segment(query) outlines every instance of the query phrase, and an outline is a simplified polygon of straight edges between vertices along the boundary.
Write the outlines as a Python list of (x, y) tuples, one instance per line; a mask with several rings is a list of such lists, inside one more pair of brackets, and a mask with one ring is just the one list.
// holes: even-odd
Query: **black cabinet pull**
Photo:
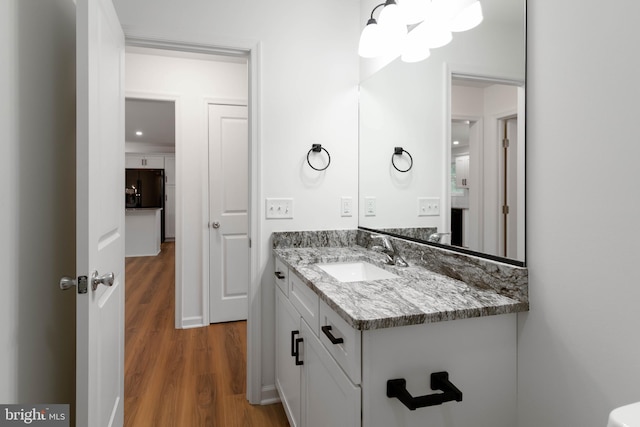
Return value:
[(275, 276), (279, 279), (285, 279), (286, 276), (282, 273), (280, 271), (276, 271), (275, 274)]
[(299, 358), (300, 354), (299, 344), (303, 342), (303, 338), (299, 338), (295, 339), (295, 364), (298, 366), (302, 365), (305, 363)]
[(332, 344), (336, 345), (339, 344), (344, 343), (344, 339), (342, 338), (337, 338), (331, 333), (332, 327), (333, 326), (326, 325), (321, 327), (322, 332), (325, 334)]
[(295, 357), (297, 356), (296, 352), (297, 352), (295, 345), (295, 336), (300, 333), (299, 332), (298, 330), (295, 330), (291, 331), (291, 357)]
[(443, 392), (429, 395), (414, 397), (410, 394), (406, 388), (406, 379), (395, 379), (387, 381), (387, 397), (399, 399), (406, 407), (412, 411), (423, 407), (439, 405), (449, 401), (462, 401), (462, 392), (448, 380), (448, 372), (437, 372), (431, 374), (431, 383), (430, 385), (432, 390), (439, 390)]

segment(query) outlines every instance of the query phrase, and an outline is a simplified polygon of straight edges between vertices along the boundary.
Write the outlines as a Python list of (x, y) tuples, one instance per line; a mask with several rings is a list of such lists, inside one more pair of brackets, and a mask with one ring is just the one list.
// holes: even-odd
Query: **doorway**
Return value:
[[(452, 183), (449, 190), (451, 207), (462, 209), (455, 213), (462, 217), (462, 245), (468, 249), (495, 256), (518, 259), (523, 245), (524, 215), (523, 209), (524, 189), (524, 152), (516, 147), (524, 143), (523, 119), (518, 121), (524, 108), (523, 88), (520, 82), (452, 73), (450, 77), (451, 102), (449, 115), (451, 122), (447, 153), (451, 163), (451, 177), (466, 178)], [(470, 144), (465, 150), (455, 143), (459, 140), (455, 137), (457, 127), (462, 127), (469, 135)]]
[[(136, 39), (127, 39), (127, 97), (174, 99), (176, 115), (176, 219), (175, 256), (176, 270), (175, 327), (182, 329), (201, 327), (209, 324), (209, 296), (208, 279), (211, 271), (208, 262), (210, 249), (207, 242), (208, 202), (207, 127), (205, 123), (208, 105), (212, 103), (227, 104), (244, 104), (250, 111), (249, 94), (255, 92), (255, 79), (249, 89), (249, 71), (256, 69), (248, 61), (253, 48), (220, 51), (176, 43), (161, 43)], [(163, 87), (154, 84), (161, 80), (168, 80), (165, 74), (172, 71), (166, 64), (178, 61), (192, 65), (196, 60), (208, 66), (217, 64), (225, 70), (223, 74), (229, 81), (217, 79), (201, 84), (189, 78), (180, 78), (177, 86)], [(260, 370), (253, 368), (260, 363), (253, 355), (260, 354), (259, 349), (248, 353), (247, 393), (252, 403), (258, 403), (260, 388), (255, 385), (260, 382)], [(249, 189), (256, 188), (257, 177), (253, 172), (257, 165), (256, 140), (250, 135), (258, 133), (251, 128), (249, 134), (246, 181)], [(247, 221), (251, 221), (253, 231), (257, 229), (257, 221), (249, 206), (256, 206), (254, 199), (257, 195), (255, 191), (248, 191), (252, 200), (249, 204)], [(157, 61), (154, 69), (133, 73), (129, 70), (152, 58)], [(248, 342), (255, 341), (256, 332), (249, 318), (247, 326)], [(257, 261), (251, 260), (245, 271), (252, 272), (256, 270)], [(256, 274), (251, 272), (248, 280), (255, 280)], [(199, 89), (198, 95), (188, 91), (195, 88)], [(229, 89), (240, 86), (240, 92)], [(251, 259), (257, 258), (251, 249)]]

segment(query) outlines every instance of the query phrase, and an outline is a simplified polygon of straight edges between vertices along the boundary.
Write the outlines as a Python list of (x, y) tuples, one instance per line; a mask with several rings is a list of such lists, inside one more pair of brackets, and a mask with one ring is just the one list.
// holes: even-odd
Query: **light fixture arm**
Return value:
[[(370, 22), (371, 23), (372, 19), (373, 20), (375, 24), (375, 21), (374, 14), (377, 9), (383, 6), (386, 6), (386, 2), (384, 3), (382, 3), (374, 7), (371, 13), (369, 23), (368, 21), (367, 26)], [(392, 0), (392, 1), (396, 2), (393, 0)]]

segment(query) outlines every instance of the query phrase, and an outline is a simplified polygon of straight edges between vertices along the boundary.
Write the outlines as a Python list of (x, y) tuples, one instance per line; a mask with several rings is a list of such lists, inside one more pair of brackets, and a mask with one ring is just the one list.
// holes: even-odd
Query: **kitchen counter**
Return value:
[(162, 208), (127, 208), (125, 211), (125, 256), (129, 257), (136, 256), (154, 256), (160, 254), (161, 238), (161, 214)]
[[(332, 247), (275, 247), (272, 252), (290, 268), (290, 273), (296, 275), (324, 301), (354, 328), (361, 330), (385, 328), (525, 311), (529, 308), (528, 301), (503, 295), (493, 289), (476, 286), (426, 269), (409, 260), (409, 268), (384, 265), (384, 255), (357, 245)], [(313, 264), (320, 263), (349, 261), (367, 261), (397, 275), (397, 278), (363, 282), (340, 282)]]

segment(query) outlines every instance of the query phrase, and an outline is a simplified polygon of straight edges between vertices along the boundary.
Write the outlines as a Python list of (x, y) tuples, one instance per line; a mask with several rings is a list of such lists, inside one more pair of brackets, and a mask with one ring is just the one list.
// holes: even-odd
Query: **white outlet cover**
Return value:
[(342, 218), (343, 217), (350, 217), (352, 216), (353, 208), (353, 199), (354, 198), (345, 196), (341, 198), (341, 205), (340, 210)]
[(376, 216), (376, 198), (374, 197), (365, 197), (364, 202), (364, 207), (365, 213), (364, 211), (365, 216)]

